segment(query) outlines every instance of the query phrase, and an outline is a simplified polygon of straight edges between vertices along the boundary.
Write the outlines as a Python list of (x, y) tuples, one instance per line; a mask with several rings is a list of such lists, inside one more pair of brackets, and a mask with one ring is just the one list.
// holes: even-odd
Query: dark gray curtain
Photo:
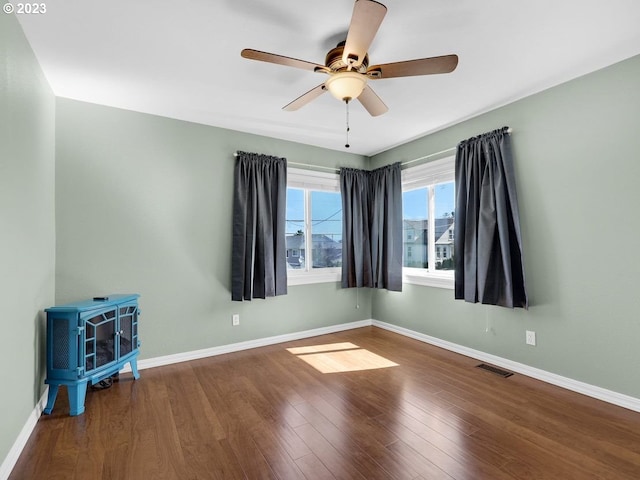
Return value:
[(384, 288), (395, 291), (402, 291), (402, 195), (400, 162), (371, 171), (343, 168), (340, 172), (340, 180), (343, 211), (342, 266), (342, 288), (362, 287)]
[(233, 233), (232, 258), (232, 300), (239, 301), (287, 294), (286, 250), (285, 235), (286, 198), (286, 159), (251, 153), (238, 152), (234, 176)]
[(520, 225), (511, 147), (508, 131), (505, 127), (462, 142), (458, 145), (455, 163), (456, 198), (454, 247), (455, 257), (455, 298), (470, 302), (496, 305), (513, 308), (518, 307), (528, 308), (528, 299), (525, 286)]

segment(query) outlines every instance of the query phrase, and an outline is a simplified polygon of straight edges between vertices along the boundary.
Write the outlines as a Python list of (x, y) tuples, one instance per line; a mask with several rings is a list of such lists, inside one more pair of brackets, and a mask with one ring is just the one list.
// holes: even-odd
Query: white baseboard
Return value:
[(622, 407), (635, 411), (640, 413), (640, 399), (575, 380), (552, 373), (520, 363), (433, 337), (385, 322), (374, 320), (371, 325), (390, 331), (451, 351), (519, 373), (545, 382)]
[[(365, 320), (336, 325), (264, 338), (236, 343), (199, 350), (164, 356), (140, 360), (137, 362), (138, 369), (152, 368), (177, 363), (245, 350), (312, 337), (358, 328), (371, 326), (373, 321), (369, 320)], [(132, 371), (128, 363), (120, 372), (124, 373)]]
[(13, 445), (6, 457), (0, 466), (0, 480), (7, 480), (19, 458), (35, 427), (43, 411), (47, 401), (48, 393), (48, 386), (45, 386), (45, 391), (29, 416), (19, 435)]

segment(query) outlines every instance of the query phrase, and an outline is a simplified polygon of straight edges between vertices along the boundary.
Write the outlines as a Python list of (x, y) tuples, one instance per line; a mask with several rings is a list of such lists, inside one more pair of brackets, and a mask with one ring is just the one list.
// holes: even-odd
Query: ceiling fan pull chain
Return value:
[(346, 109), (346, 142), (345, 146), (346, 148), (350, 148), (349, 139), (349, 133), (350, 129), (349, 122), (349, 99), (345, 99)]

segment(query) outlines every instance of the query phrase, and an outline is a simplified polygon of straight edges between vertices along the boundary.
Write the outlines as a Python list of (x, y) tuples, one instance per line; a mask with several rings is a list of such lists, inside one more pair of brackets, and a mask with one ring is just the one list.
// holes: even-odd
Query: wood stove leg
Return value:
[(48, 415), (51, 414), (56, 400), (59, 388), (59, 385), (55, 384), (49, 384), (48, 397), (47, 403), (43, 411), (43, 413)]
[(131, 360), (130, 363), (131, 368), (134, 379), (136, 379), (136, 380), (140, 378), (137, 367), (137, 357)]
[(87, 382), (81, 382), (74, 385), (67, 386), (70, 408), (70, 416), (76, 416), (82, 414), (85, 410), (85, 406), (84, 406), (87, 387)]

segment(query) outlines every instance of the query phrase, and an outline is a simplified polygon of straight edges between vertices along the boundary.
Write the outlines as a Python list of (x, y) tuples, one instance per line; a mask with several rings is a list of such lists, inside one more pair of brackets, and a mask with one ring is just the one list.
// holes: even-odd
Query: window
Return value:
[(310, 283), (340, 281), (342, 255), (342, 202), (339, 190), (339, 175), (291, 168), (288, 171), (287, 189), (286, 232), (288, 284), (292, 285)]
[(455, 207), (454, 180), (454, 156), (403, 170), (403, 227), (405, 240), (403, 247), (403, 280), (408, 283), (449, 288), (453, 288), (454, 250), (454, 229)]

